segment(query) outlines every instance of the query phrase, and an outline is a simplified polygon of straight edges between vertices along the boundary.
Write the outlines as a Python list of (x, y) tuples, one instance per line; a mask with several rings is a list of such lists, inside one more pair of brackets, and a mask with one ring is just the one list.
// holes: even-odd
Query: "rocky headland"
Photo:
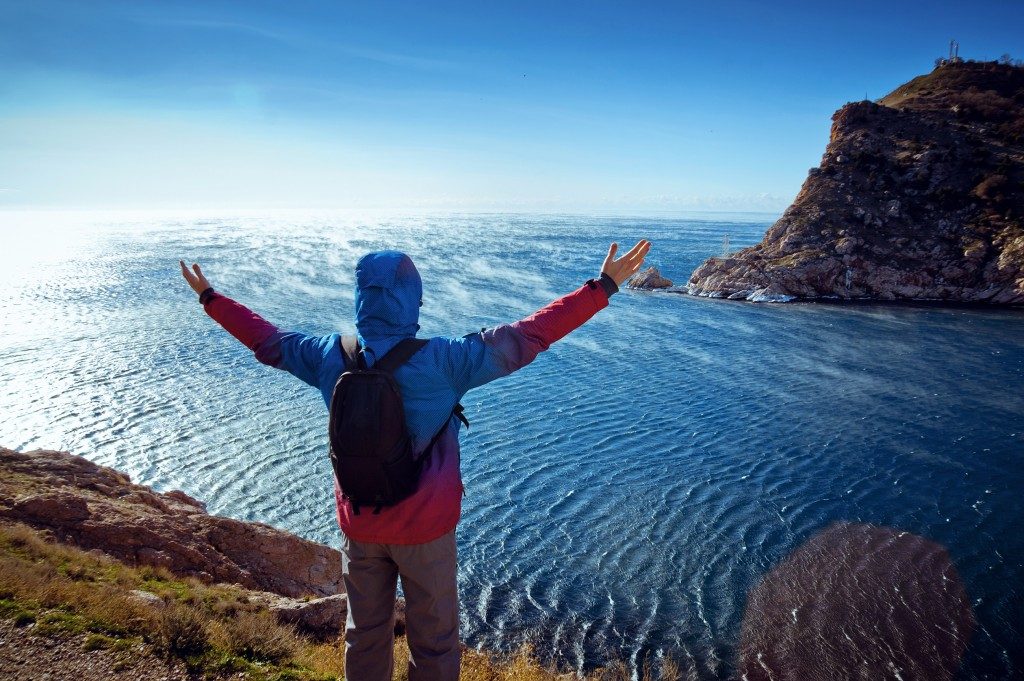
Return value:
[(830, 138), (819, 167), (812, 168), (797, 197), (759, 244), (725, 257), (711, 257), (693, 272), (686, 287), (688, 294), (755, 301), (826, 300), (942, 301), (949, 303), (1024, 305), (1024, 68), (1006, 63), (958, 61), (939, 64), (933, 72), (911, 80), (876, 102), (864, 101), (847, 104), (834, 114)]
[(230, 584), (270, 610), (278, 620), (319, 639), (336, 638), (343, 630), (347, 607), (341, 575), (341, 556), (336, 550), (264, 524), (247, 522), (207, 514), (204, 504), (180, 491), (160, 492), (132, 483), (128, 475), (67, 453), (43, 450), (21, 453), (0, 447), (0, 522), (23, 524), (58, 542), (101, 553), (129, 565), (162, 568), (177, 576), (197, 578), (200, 582)]
[(86, 549), (97, 549), (128, 564), (163, 567), (178, 575), (195, 577), (205, 582), (223, 582), (291, 597), (334, 595), (343, 592), (340, 552), (264, 524), (247, 522), (207, 514), (204, 504), (177, 490), (161, 494), (146, 486), (134, 484), (126, 474), (67, 453), (43, 450), (21, 453), (0, 447), (0, 519), (18, 522), (52, 533), (55, 539)]

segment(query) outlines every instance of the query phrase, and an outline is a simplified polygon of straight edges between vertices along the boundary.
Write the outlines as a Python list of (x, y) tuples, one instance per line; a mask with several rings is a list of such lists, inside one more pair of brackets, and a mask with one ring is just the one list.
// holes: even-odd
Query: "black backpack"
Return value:
[[(357, 516), (361, 506), (373, 506), (375, 513), (408, 497), (416, 490), (421, 471), (435, 444), (448, 425), (447, 420), (422, 453), (416, 456), (406, 421), (401, 393), (392, 373), (426, 344), (428, 340), (411, 338), (401, 341), (369, 368), (355, 337), (343, 336), (340, 343), (345, 367), (334, 388), (330, 407), (329, 430), (331, 462), (344, 498), (350, 501)], [(452, 413), (469, 426), (459, 403)]]

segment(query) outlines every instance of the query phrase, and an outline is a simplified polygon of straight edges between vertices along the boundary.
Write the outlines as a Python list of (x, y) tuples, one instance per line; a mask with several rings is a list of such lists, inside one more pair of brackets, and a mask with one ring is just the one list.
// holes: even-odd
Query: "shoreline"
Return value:
[(938, 299), (926, 299), (890, 300), (870, 298), (855, 298), (823, 297), (815, 298), (795, 297), (789, 300), (774, 300), (754, 301), (746, 299), (733, 299), (723, 296), (690, 293), (684, 290), (649, 290), (642, 293), (678, 295), (696, 299), (701, 299), (741, 304), (770, 305), (809, 305), (865, 307), (871, 306), (937, 309), (962, 309), (984, 311), (1024, 311), (1024, 304), (971, 302), (967, 301), (950, 301)]

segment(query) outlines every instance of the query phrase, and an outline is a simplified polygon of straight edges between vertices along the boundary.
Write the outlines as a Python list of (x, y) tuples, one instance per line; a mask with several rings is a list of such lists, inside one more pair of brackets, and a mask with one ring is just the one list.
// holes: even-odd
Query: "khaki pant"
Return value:
[(346, 681), (391, 681), (393, 670), (394, 607), (397, 580), (400, 575), (406, 600), (406, 633), (410, 651), (408, 667), (410, 681), (454, 681), (458, 680), (460, 663), (459, 622), (456, 577), (456, 544), (454, 530), (438, 539), (424, 544), (406, 545), (367, 543), (350, 540), (343, 535), (342, 554), (343, 577), (348, 596), (348, 612), (345, 641)]

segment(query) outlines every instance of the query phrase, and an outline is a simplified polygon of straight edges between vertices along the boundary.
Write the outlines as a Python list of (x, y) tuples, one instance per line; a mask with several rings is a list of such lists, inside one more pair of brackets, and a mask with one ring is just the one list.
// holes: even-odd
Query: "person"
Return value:
[[(410, 681), (458, 679), (460, 660), (455, 531), (460, 515), (463, 490), (459, 467), (459, 422), (452, 410), (467, 391), (507, 375), (529, 364), (538, 354), (604, 309), (619, 286), (639, 269), (652, 244), (643, 239), (619, 259), (616, 244), (612, 243), (598, 277), (523, 319), (456, 338), (435, 337), (392, 373), (400, 389), (415, 453), (420, 453), (440, 433), (424, 464), (415, 493), (396, 504), (373, 512), (355, 512), (334, 479), (337, 520), (342, 531), (342, 572), (349, 603), (344, 645), (346, 677), (353, 681), (383, 681), (392, 679), (395, 596), (399, 576), (406, 599), (406, 633), (409, 650), (408, 673)], [(197, 295), (207, 314), (254, 353), (257, 361), (287, 371), (320, 391), (328, 406), (344, 364), (339, 333), (317, 336), (279, 329), (241, 304), (214, 290), (197, 263), (190, 268), (179, 260), (182, 274)], [(415, 337), (422, 298), (422, 280), (410, 257), (396, 250), (368, 253), (356, 263), (355, 320), (358, 341), (369, 367), (403, 339)]]

